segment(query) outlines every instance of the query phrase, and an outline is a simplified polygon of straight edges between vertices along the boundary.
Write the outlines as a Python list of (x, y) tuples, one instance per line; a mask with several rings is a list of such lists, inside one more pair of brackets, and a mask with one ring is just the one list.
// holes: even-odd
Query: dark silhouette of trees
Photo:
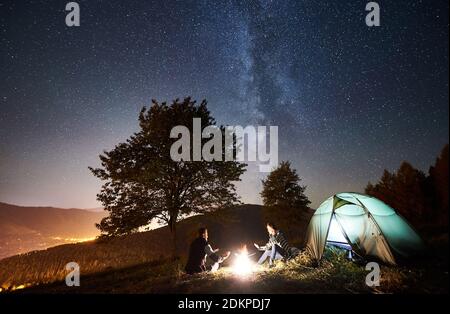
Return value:
[(430, 188), (432, 195), (432, 205), (435, 210), (434, 214), (439, 224), (443, 225), (448, 224), (449, 200), (449, 145), (446, 145), (441, 152), (440, 156), (437, 158), (434, 166), (430, 167), (429, 172), (429, 182)]
[(263, 187), (261, 194), (264, 206), (264, 218), (275, 223), (287, 234), (292, 237), (299, 237), (299, 227), (302, 223), (305, 212), (309, 210), (308, 206), (310, 202), (305, 193), (306, 186), (302, 186), (299, 184), (301, 180), (295, 169), (292, 169), (289, 162), (283, 160), (280, 165), (269, 174), (266, 179), (262, 181)]
[(366, 189), (366, 194), (374, 196), (378, 198), (397, 210), (398, 212), (414, 225), (420, 223), (424, 216), (426, 211), (425, 180), (425, 176), (424, 173), (416, 169), (407, 162), (403, 162), (396, 173), (391, 173), (385, 170), (381, 179), (380, 182), (375, 185), (369, 183)]
[(379, 182), (375, 184), (369, 183), (365, 189), (365, 193), (378, 198), (386, 203), (395, 209), (410, 222), (417, 227), (421, 227), (432, 224), (448, 224), (448, 145), (446, 145), (442, 151), (441, 155), (436, 161), (435, 165), (430, 168), (428, 177), (421, 171), (416, 169), (407, 162), (403, 162), (398, 170), (393, 173), (385, 170)]
[[(176, 225), (180, 218), (196, 213), (202, 213), (228, 207), (239, 203), (233, 182), (238, 181), (245, 170), (246, 165), (233, 161), (172, 161), (170, 154), (171, 145), (179, 139), (170, 138), (171, 129), (178, 125), (186, 126), (190, 131), (192, 143), (193, 129), (193, 118), (201, 118), (202, 128), (216, 124), (208, 109), (206, 101), (198, 105), (188, 97), (182, 101), (176, 100), (170, 105), (152, 100), (152, 106), (147, 110), (144, 106), (139, 115), (139, 130), (123, 143), (117, 144), (115, 148), (100, 155), (101, 167), (96, 169), (90, 168), (94, 175), (104, 181), (98, 199), (110, 214), (97, 225), (104, 236), (116, 236), (135, 232), (141, 227), (147, 225), (154, 219), (167, 224), (172, 234), (174, 254), (176, 251)], [(193, 148), (191, 143), (190, 148), (191, 157)], [(210, 139), (202, 139), (203, 144)], [(223, 144), (223, 157), (226, 149)], [(223, 134), (225, 128), (221, 128)]]

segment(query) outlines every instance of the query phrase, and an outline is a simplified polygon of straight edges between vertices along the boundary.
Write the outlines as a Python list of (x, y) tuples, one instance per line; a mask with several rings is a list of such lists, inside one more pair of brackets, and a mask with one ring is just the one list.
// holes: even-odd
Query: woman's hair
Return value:
[(271, 227), (272, 229), (277, 230), (278, 230), (276, 226), (273, 222), (267, 222), (266, 225)]

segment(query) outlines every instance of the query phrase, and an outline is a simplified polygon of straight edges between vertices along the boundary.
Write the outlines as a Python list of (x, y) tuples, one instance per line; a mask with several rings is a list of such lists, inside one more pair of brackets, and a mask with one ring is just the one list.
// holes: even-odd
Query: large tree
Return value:
[(272, 221), (281, 227), (285, 232), (291, 236), (300, 236), (299, 230), (299, 226), (303, 224), (306, 212), (308, 211), (310, 202), (305, 193), (306, 186), (299, 185), (301, 180), (295, 169), (291, 168), (290, 162), (284, 161), (266, 177), (266, 179), (262, 181), (263, 187), (261, 194), (264, 206), (264, 215), (265, 219)]
[[(129, 234), (148, 224), (155, 219), (168, 225), (172, 234), (174, 253), (176, 253), (176, 224), (181, 218), (191, 214), (212, 211), (239, 203), (234, 184), (244, 172), (246, 165), (233, 161), (205, 161), (173, 160), (170, 154), (172, 144), (180, 139), (169, 136), (173, 127), (181, 125), (190, 130), (190, 143), (193, 143), (193, 118), (200, 118), (202, 129), (216, 124), (208, 109), (206, 101), (198, 105), (188, 97), (182, 101), (176, 100), (170, 105), (153, 100), (150, 109), (143, 108), (139, 115), (139, 130), (123, 143), (117, 144), (115, 148), (100, 155), (101, 167), (96, 169), (90, 168), (94, 175), (104, 181), (98, 199), (110, 214), (97, 225), (103, 235), (112, 236)], [(234, 149), (223, 144), (221, 151), (223, 157), (227, 149)], [(188, 149), (192, 160), (193, 144)], [(200, 138), (202, 145), (209, 140)], [(219, 127), (220, 132), (224, 133), (225, 128)]]

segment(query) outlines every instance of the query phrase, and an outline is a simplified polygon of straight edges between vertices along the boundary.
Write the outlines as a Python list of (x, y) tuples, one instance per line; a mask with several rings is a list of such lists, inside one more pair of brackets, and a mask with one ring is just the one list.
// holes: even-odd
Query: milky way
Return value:
[[(199, 100), (206, 98), (218, 123), (233, 125), (278, 125), (280, 140), (280, 160), (290, 160), (308, 187), (306, 192), (315, 206), (331, 194), (341, 191), (362, 191), (367, 182), (377, 180), (385, 169), (395, 170), (403, 159), (426, 171), (448, 139), (448, 1), (378, 1), (381, 8), (381, 26), (369, 28), (365, 23), (365, 1), (78, 1), (81, 11), (81, 27), (65, 26), (65, 1), (2, 1), (0, 8), (1, 46), (0, 107), (0, 201), (22, 204), (73, 207), (99, 207), (95, 199), (100, 183), (86, 168), (98, 165), (98, 154), (125, 139), (137, 129), (137, 116), (141, 107), (149, 104), (152, 98), (168, 101), (190, 95)], [(244, 202), (259, 202), (260, 180), (265, 177), (250, 167), (239, 189)]]

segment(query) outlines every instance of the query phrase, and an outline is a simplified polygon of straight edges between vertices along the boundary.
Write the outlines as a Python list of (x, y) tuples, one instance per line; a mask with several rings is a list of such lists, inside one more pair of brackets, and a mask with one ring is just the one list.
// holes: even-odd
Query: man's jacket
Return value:
[(189, 251), (189, 255), (185, 270), (188, 274), (199, 273), (207, 270), (206, 263), (206, 257), (210, 258), (215, 262), (220, 261), (220, 257), (215, 253), (213, 251), (211, 247), (206, 239), (202, 237), (198, 237), (191, 243)]

